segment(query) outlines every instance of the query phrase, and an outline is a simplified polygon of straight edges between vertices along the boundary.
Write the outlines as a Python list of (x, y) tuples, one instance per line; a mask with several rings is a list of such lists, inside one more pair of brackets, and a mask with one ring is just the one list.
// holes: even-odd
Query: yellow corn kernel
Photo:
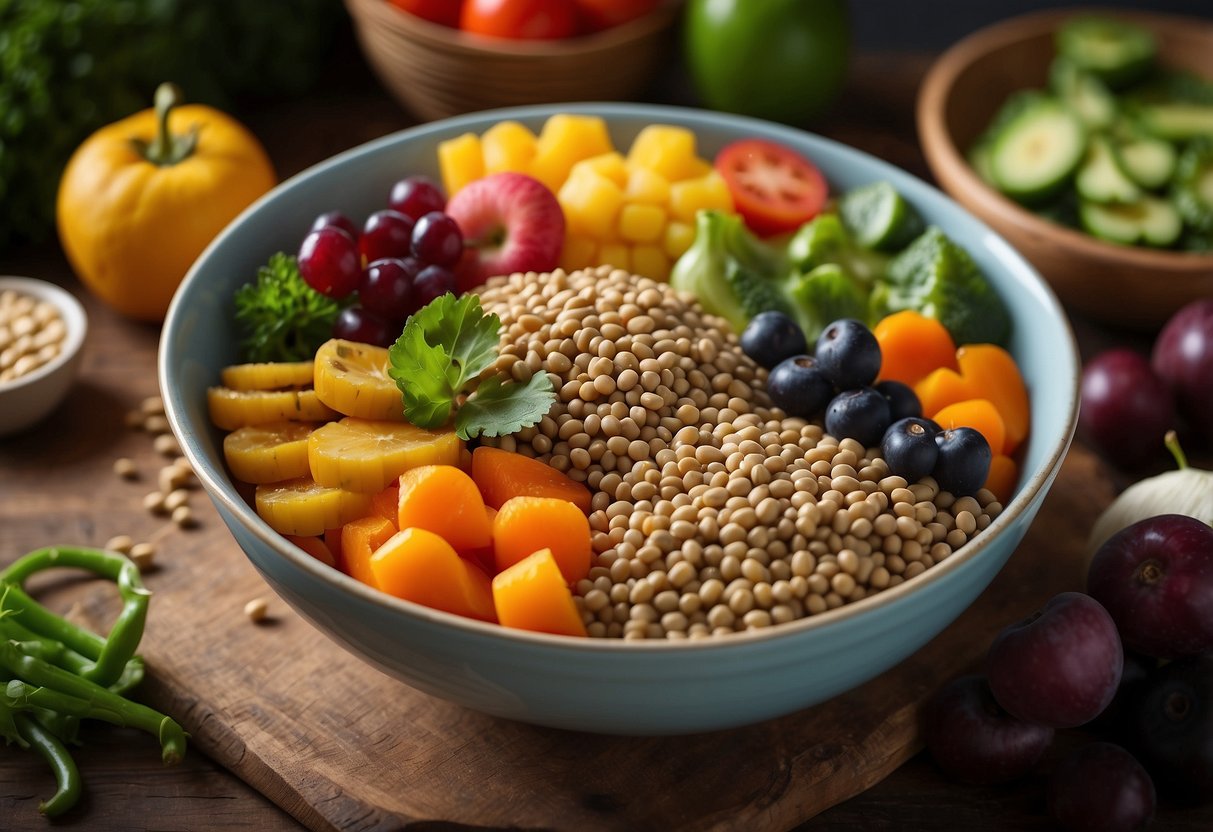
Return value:
[(628, 169), (622, 155), (615, 151), (587, 158), (576, 163), (572, 168), (585, 167), (590, 168), (613, 182), (622, 189), (626, 186), (628, 177)]
[(671, 216), (676, 219), (693, 224), (697, 212), (702, 209), (733, 210), (733, 200), (727, 184), (718, 172), (712, 170), (703, 176), (678, 182), (672, 183), (669, 203)]
[(313, 361), (303, 361), (301, 362), (262, 362), (231, 365), (221, 370), (221, 385), (234, 390), (270, 390), (309, 387), (313, 382)]
[(659, 240), (663, 235), (667, 218), (667, 212), (663, 207), (645, 204), (624, 204), (619, 213), (618, 230), (620, 239), (628, 242), (647, 243)]
[(568, 233), (602, 239), (612, 232), (619, 211), (624, 201), (623, 191), (616, 183), (589, 167), (576, 167), (558, 193), (558, 200), (564, 212)]
[(625, 196), (629, 202), (637, 203), (656, 204), (664, 207), (668, 204), (670, 190), (669, 183), (663, 176), (647, 168), (636, 166), (628, 166), (628, 178), (625, 188)]
[(631, 270), (631, 255), (629, 246), (619, 243), (610, 242), (601, 245), (597, 259), (599, 265), (610, 265), (618, 269)]
[(695, 227), (692, 223), (675, 221), (671, 221), (666, 226), (662, 244), (665, 252), (671, 260), (677, 260), (693, 243), (695, 236)]
[(609, 152), (613, 149), (605, 120), (596, 116), (565, 114), (555, 114), (546, 119), (537, 139), (535, 154), (531, 164), (531, 175), (549, 187), (553, 192), (558, 191), (567, 178), (572, 167), (578, 161)]
[(671, 267), (671, 261), (659, 245), (647, 244), (640, 244), (633, 247), (631, 253), (631, 268), (635, 274), (659, 281), (665, 281), (669, 278)]
[(321, 401), (341, 414), (366, 419), (404, 421), (403, 395), (395, 382), (387, 373), (390, 365), (388, 349), (382, 347), (340, 339), (330, 339), (317, 350), (314, 368), (314, 388)]
[(208, 409), (212, 423), (220, 429), (230, 431), (244, 426), (277, 421), (300, 421), (321, 422), (339, 418), (339, 414), (320, 401), (314, 390), (256, 391), (238, 391), (223, 387), (210, 387), (207, 392)]
[(442, 181), (448, 198), (469, 183), (484, 176), (484, 161), (480, 139), (475, 133), (466, 133), (439, 143), (437, 153)]
[(247, 483), (259, 484), (283, 481), (309, 475), (307, 437), (316, 426), (312, 423), (283, 421), (242, 427), (226, 435), (223, 442), (224, 458), (234, 478)]
[(528, 173), (535, 154), (537, 139), (533, 132), (517, 121), (508, 120), (495, 123), (481, 135), (481, 145), (485, 175), (500, 172), (515, 172)]
[(372, 495), (318, 485), (309, 476), (283, 482), (257, 485), (253, 501), (258, 514), (274, 531), (286, 535), (315, 536), (344, 525), (370, 513)]
[(562, 269), (569, 271), (585, 268), (597, 264), (598, 242), (592, 238), (574, 235), (566, 235), (559, 264)]
[(668, 125), (655, 124), (646, 126), (635, 137), (627, 155), (629, 165), (643, 167), (658, 173), (668, 181), (673, 182), (693, 176), (702, 175), (705, 162), (697, 156), (695, 134), (689, 129)]
[(452, 429), (446, 428), (432, 431), (403, 422), (366, 420), (348, 417), (322, 426), (311, 433), (308, 440), (308, 459), (311, 473), (317, 484), (360, 492), (377, 493), (406, 470), (421, 465), (435, 464), (458, 465), (462, 443)]

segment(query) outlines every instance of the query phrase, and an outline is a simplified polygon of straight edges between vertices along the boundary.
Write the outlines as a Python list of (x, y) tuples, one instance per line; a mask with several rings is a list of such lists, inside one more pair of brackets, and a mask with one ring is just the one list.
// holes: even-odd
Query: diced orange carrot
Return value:
[(895, 380), (912, 386), (938, 368), (957, 369), (956, 347), (948, 330), (936, 319), (927, 317), (914, 310), (903, 310), (883, 318), (874, 326), (872, 331), (881, 349), (882, 361), (878, 379), (883, 380)]
[(924, 416), (931, 418), (940, 410), (948, 405), (976, 397), (976, 392), (966, 379), (953, 369), (942, 367), (931, 372), (912, 386), (921, 403)]
[(558, 564), (549, 549), (541, 549), (498, 574), (492, 581), (492, 594), (499, 622), (504, 626), (532, 631), (575, 636), (587, 636), (584, 625)]
[(323, 538), (314, 536), (283, 535), (286, 539), (316, 559), (329, 566), (337, 568), (337, 559)]
[(370, 567), (377, 585), (383, 592), (436, 609), (486, 621), (496, 621), (491, 583), (487, 574), (474, 564), (460, 557), (447, 541), (438, 535), (422, 528), (412, 527), (396, 533), (378, 547), (370, 560)]
[(1005, 452), (1006, 431), (1002, 418), (994, 404), (985, 399), (970, 399), (946, 406), (937, 412), (932, 418), (945, 430), (957, 427), (967, 427), (975, 429), (984, 436), (990, 447), (992, 454), (1000, 454)]
[(509, 499), (500, 508), (493, 524), (492, 532), (496, 571), (500, 572), (541, 549), (549, 548), (568, 584), (586, 577), (590, 567), (592, 540), (588, 519), (576, 505), (561, 498), (522, 496)]
[[(460, 552), (461, 556), (465, 557), (480, 566), (490, 576), (496, 574), (496, 563), (491, 539), (488, 546), (464, 552)], [(485, 506), (484, 509), (489, 526), (491, 530), (498, 511), (490, 506)]]
[(984, 487), (993, 493), (998, 500), (1004, 504), (1009, 501), (1013, 493), (1019, 477), (1018, 465), (1011, 457), (1001, 454), (996, 454), (992, 457), (990, 469)]
[(484, 510), (485, 506), (479, 490), (470, 476), (455, 466), (447, 465), (428, 465), (408, 470), (401, 475), (397, 521), (398, 529), (423, 528), (440, 536), (460, 553), (490, 546), (492, 538), (492, 529)]
[(585, 514), (589, 514), (591, 495), (587, 487), (542, 461), (517, 453), (483, 445), (472, 452), (472, 476), (479, 488), (487, 505), (500, 509), (507, 500), (519, 496), (535, 496), (559, 498), (572, 502)]
[(376, 586), (374, 575), (370, 567), (370, 560), (376, 549), (396, 533), (396, 526), (388, 520), (378, 515), (371, 515), (346, 524), (342, 529), (341, 538), (341, 548), (346, 572), (356, 579), (371, 586)]
[(371, 503), (371, 512), (387, 519), (395, 525), (397, 523), (399, 499), (399, 482), (397, 481), (389, 485), (373, 497)]
[(1030, 423), (1030, 407), (1027, 389), (1019, 369), (1013, 357), (1003, 348), (993, 344), (969, 344), (958, 348), (957, 359), (961, 373), (980, 397), (990, 400), (998, 410), (1003, 419), (1007, 432), (1006, 453), (1013, 453), (1027, 436)]

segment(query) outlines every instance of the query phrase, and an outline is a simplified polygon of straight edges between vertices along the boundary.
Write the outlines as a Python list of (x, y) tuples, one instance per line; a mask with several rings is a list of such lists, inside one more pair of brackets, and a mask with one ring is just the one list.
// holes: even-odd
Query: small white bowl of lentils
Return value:
[(13, 434), (37, 425), (62, 402), (76, 378), (87, 328), (87, 317), (79, 301), (66, 290), (50, 282), (24, 277), (0, 276), (0, 436)]

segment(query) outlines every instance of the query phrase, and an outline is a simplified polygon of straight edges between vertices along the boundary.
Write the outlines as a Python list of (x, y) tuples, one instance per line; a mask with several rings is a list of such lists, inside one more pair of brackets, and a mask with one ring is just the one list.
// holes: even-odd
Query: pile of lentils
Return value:
[(486, 441), (545, 461), (591, 488), (594, 559), (588, 577), (574, 585), (574, 596), (590, 636), (631, 639), (700, 638), (772, 626), (840, 607), (911, 579), (943, 560), (988, 525), (1003, 509), (987, 489), (958, 499), (927, 478), (913, 484), (891, 473), (876, 449), (826, 434), (820, 424), (788, 417), (771, 403), (765, 391), (766, 371), (743, 353), (729, 325), (665, 284), (606, 266), (569, 273), (520, 273), (491, 279), (480, 292), (482, 305), (503, 321), (501, 357), (495, 366), (523, 382), (539, 371), (549, 373), (559, 399), (540, 423), (515, 434)]

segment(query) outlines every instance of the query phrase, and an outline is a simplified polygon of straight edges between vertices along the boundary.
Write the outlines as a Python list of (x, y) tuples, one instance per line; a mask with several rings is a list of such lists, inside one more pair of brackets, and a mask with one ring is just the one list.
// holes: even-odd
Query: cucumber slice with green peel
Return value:
[(975, 143), (970, 149), (967, 155), (968, 162), (980, 178), (989, 185), (996, 186), (994, 180), (990, 163), (991, 149), (992, 142), (983, 139)]
[(1120, 89), (1144, 77), (1154, 65), (1157, 49), (1156, 41), (1149, 31), (1121, 20), (1094, 15), (1085, 15), (1069, 19), (1055, 33), (1055, 46), (1058, 54), (1081, 70), (1094, 74), (1112, 89)]
[(1183, 231), (1183, 221), (1177, 209), (1167, 200), (1152, 196), (1145, 196), (1133, 203), (1123, 204), (1106, 204), (1083, 200), (1079, 203), (1079, 214), (1082, 227), (1091, 234), (1107, 241), (1127, 245), (1146, 245), (1158, 247), (1168, 247), (1174, 245)]
[(1192, 228), (1205, 233), (1213, 233), (1213, 142), (1192, 142), (1180, 156), (1172, 186), (1172, 199), (1183, 220)]
[(1160, 102), (1140, 105), (1135, 111), (1137, 121), (1141, 127), (1151, 135), (1168, 141), (1181, 142), (1200, 137), (1213, 137), (1213, 104), (1205, 104), (1193, 102)]
[(1086, 132), (1078, 117), (1057, 99), (1049, 96), (1039, 96), (1009, 119), (993, 136), (990, 154), (990, 171), (996, 185), (1003, 193), (1026, 203), (1040, 202), (1055, 194), (1066, 185), (1085, 156)]
[(847, 191), (839, 201), (839, 213), (844, 225), (859, 244), (865, 248), (888, 251), (903, 248), (924, 230), (925, 226), (919, 214), (889, 182), (878, 181)]
[(1070, 106), (1089, 129), (1101, 130), (1111, 127), (1117, 118), (1118, 110), (1116, 99), (1105, 84), (1095, 75), (1080, 69), (1070, 61), (1058, 57), (1050, 66), (1050, 86), (1063, 102)]
[(1175, 173), (1178, 154), (1173, 144), (1159, 139), (1145, 137), (1110, 143), (1116, 164), (1126, 175), (1143, 188), (1154, 190), (1161, 188), (1169, 182)]
[(1141, 187), (1117, 165), (1110, 140), (1103, 136), (1094, 136), (1088, 144), (1087, 153), (1075, 177), (1075, 188), (1082, 199), (1100, 203), (1129, 203), (1137, 201), (1143, 194)]

